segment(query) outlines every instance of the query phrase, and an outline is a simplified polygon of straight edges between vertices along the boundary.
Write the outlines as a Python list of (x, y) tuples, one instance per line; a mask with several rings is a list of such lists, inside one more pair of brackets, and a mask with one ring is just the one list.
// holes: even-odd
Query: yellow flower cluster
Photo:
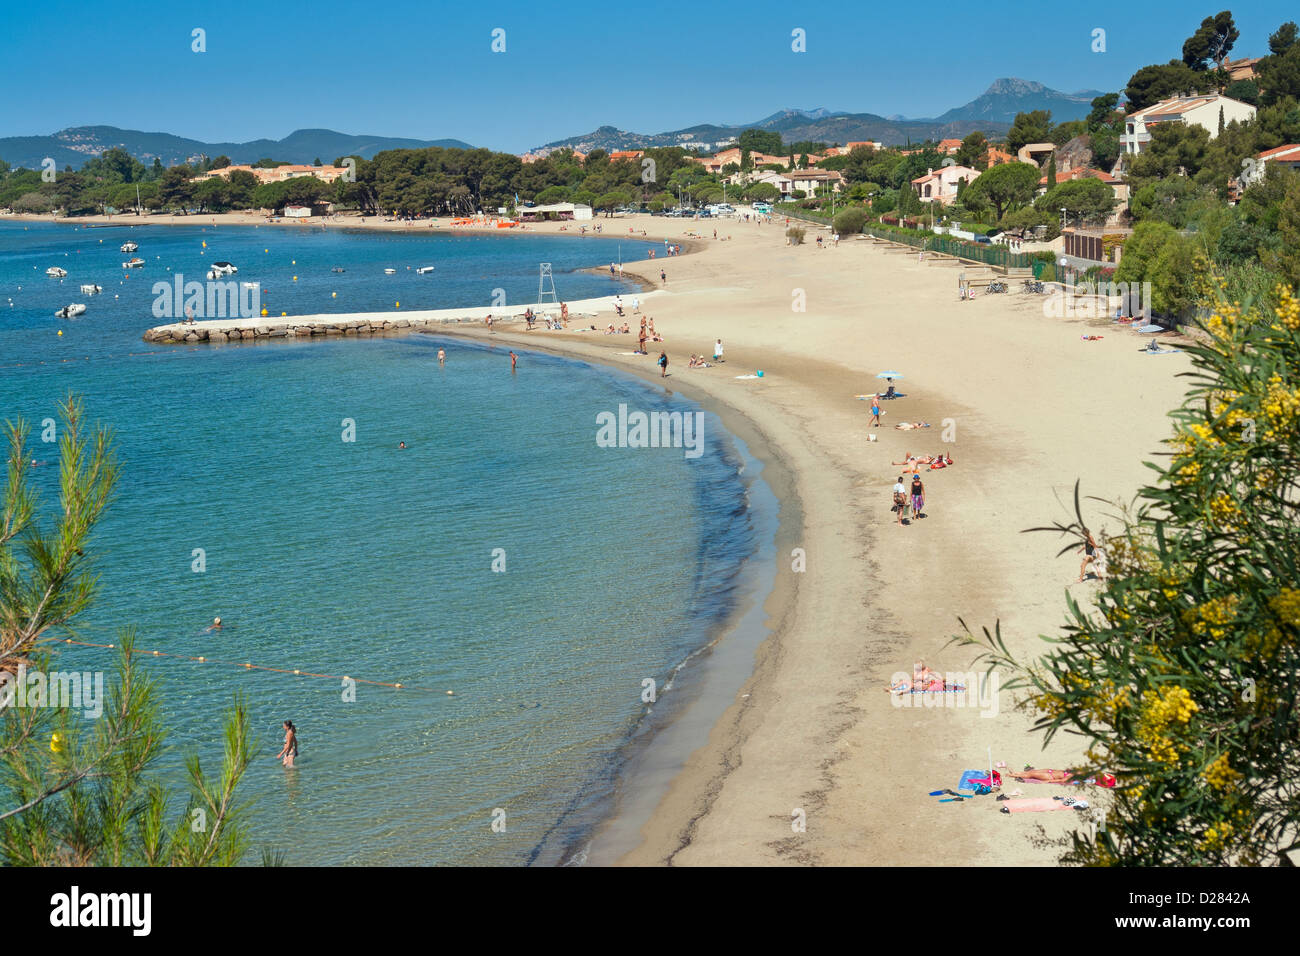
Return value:
[(1204, 851), (1214, 852), (1225, 848), (1233, 835), (1234, 829), (1231, 823), (1225, 821), (1209, 828), (1206, 832), (1205, 836), (1197, 847)]
[(1210, 502), (1211, 515), (1215, 524), (1224, 527), (1234, 526), (1240, 516), (1240, 510), (1235, 503), (1232, 497), (1225, 493), (1219, 493)]
[(1300, 298), (1293, 294), (1290, 288), (1284, 284), (1279, 284), (1278, 289), (1278, 294), (1281, 304), (1274, 310), (1281, 325), (1287, 329), (1294, 331), (1300, 328)]
[(1204, 777), (1209, 786), (1220, 791), (1229, 791), (1243, 775), (1231, 767), (1227, 753), (1221, 755), (1207, 767), (1204, 773)]
[(1214, 599), (1196, 608), (1190, 608), (1183, 612), (1183, 620), (1197, 636), (1208, 636), (1214, 639), (1222, 638), (1227, 632), (1227, 626), (1235, 619), (1240, 599), (1235, 593)]
[(1173, 687), (1161, 694), (1151, 691), (1144, 692), (1143, 698), (1145, 703), (1137, 731), (1137, 739), (1144, 744), (1150, 758), (1161, 763), (1176, 764), (1179, 752), (1189, 749), (1184, 745), (1179, 745), (1165, 732), (1174, 724), (1186, 725), (1199, 708), (1185, 688)]
[(1241, 315), (1239, 307), (1235, 305), (1222, 304), (1215, 312), (1211, 314), (1206, 324), (1208, 331), (1216, 338), (1222, 340), (1230, 338), (1236, 331), (1239, 326)]
[(1270, 599), (1269, 604), (1272, 609), (1285, 624), (1295, 628), (1300, 628), (1300, 590), (1292, 588), (1282, 588), (1279, 594)]
[(1275, 374), (1269, 378), (1267, 394), (1263, 397), (1262, 409), (1269, 423), (1264, 435), (1265, 441), (1271, 441), (1294, 434), (1296, 418), (1300, 416), (1300, 389), (1294, 390), (1287, 389), (1280, 375)]

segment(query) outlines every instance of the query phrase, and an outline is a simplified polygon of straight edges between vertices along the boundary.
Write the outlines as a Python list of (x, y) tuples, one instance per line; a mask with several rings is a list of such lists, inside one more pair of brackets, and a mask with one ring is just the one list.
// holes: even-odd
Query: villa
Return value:
[(944, 166), (937, 170), (930, 169), (926, 175), (912, 180), (912, 186), (921, 200), (927, 202), (937, 201), (944, 206), (956, 200), (959, 184), (964, 182), (968, 184), (976, 179), (981, 173), (977, 170), (963, 166)]
[(1211, 140), (1217, 137), (1220, 119), (1225, 123), (1250, 121), (1255, 117), (1256, 108), (1246, 103), (1214, 93), (1175, 96), (1128, 115), (1125, 122), (1125, 131), (1120, 137), (1120, 143), (1125, 152), (1130, 155), (1140, 153), (1151, 140), (1151, 130), (1161, 123), (1179, 123), (1198, 126), (1207, 130)]
[(192, 178), (190, 182), (198, 182), (216, 178), (228, 179), (233, 172), (238, 171), (248, 172), (261, 184), (286, 181), (290, 179), (309, 176), (328, 183), (337, 180), (351, 171), (346, 167), (301, 165), (286, 164), (280, 166), (264, 168), (247, 165), (233, 165), (218, 169), (209, 170)]
[(1257, 159), (1261, 165), (1273, 163), (1295, 170), (1300, 170), (1300, 143), (1281, 146), (1258, 153)]

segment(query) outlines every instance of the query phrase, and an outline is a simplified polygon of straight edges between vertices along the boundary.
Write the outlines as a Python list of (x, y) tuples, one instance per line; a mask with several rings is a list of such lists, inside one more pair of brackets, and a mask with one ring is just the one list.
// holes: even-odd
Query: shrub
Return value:
[(849, 235), (861, 232), (867, 218), (865, 211), (859, 208), (849, 208), (841, 212), (834, 218), (833, 225), (834, 232), (841, 235)]
[(786, 235), (791, 245), (801, 245), (805, 237), (806, 233), (804, 228), (796, 226), (791, 226), (786, 231)]

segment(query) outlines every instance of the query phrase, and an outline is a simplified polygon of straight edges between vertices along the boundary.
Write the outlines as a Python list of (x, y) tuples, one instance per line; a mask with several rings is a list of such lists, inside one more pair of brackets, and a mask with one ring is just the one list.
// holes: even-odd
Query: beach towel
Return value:
[(1153, 350), (1145, 348), (1137, 350), (1145, 354), (1155, 355), (1172, 354), (1176, 354), (1182, 351), (1178, 349), (1161, 349)]
[(1000, 787), (1002, 783), (1000, 774), (995, 770), (991, 779), (987, 769), (964, 771), (957, 786), (957, 790), (975, 790), (980, 787), (985, 788), (986, 792), (994, 787)]
[(1066, 810), (1070, 810), (1074, 807), (1056, 799), (1048, 797), (1044, 798), (1025, 798), (1011, 799), (1002, 802), (1002, 810), (1009, 813), (1032, 812), (1042, 812)]
[(1139, 333), (1160, 333), (1167, 330), (1163, 327), (1152, 324), (1139, 327), (1135, 327), (1134, 330)]
[(1015, 772), (1010, 773), (1011, 776), (1017, 778), (1018, 782), (1028, 784), (1073, 785), (1080, 785), (1085, 784), (1099, 786), (1107, 788), (1113, 788), (1118, 784), (1114, 775), (1109, 773), (1103, 773), (1095, 777), (1090, 777), (1083, 780), (1069, 779), (1069, 771), (1062, 771), (1046, 770), (1049, 772), (1066, 775), (1065, 779), (1054, 781), (1048, 781), (1031, 778), (1019, 778)]

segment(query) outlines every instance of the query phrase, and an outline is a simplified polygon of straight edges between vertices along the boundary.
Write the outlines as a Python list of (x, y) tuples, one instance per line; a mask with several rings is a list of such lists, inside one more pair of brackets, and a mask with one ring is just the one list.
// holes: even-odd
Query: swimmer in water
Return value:
[(517, 359), (517, 355), (512, 351), (510, 352), (511, 364), (512, 372), (516, 370)]
[(402, 442), (399, 442), (399, 449), (405, 449), (406, 445), (404, 441), (400, 441)]
[(215, 617), (212, 624), (205, 629), (203, 633), (208, 633), (221, 630), (223, 626), (222, 621), (220, 617)]
[(438, 361), (440, 366), (444, 366), (446, 355), (445, 350), (439, 348), (438, 355)]
[(285, 742), (281, 751), (276, 755), (276, 759), (282, 759), (283, 765), (287, 768), (294, 768), (294, 760), (298, 754), (298, 744), (296, 734), (296, 729), (291, 720), (285, 720), (282, 725), (285, 730)]

